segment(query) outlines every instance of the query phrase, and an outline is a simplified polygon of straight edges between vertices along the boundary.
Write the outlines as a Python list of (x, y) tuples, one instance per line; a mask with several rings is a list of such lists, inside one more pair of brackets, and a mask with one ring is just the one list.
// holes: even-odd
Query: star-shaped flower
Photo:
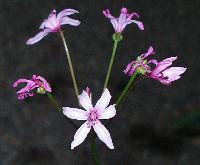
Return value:
[(115, 116), (116, 112), (115, 105), (112, 105), (108, 106), (109, 103), (111, 98), (110, 92), (106, 89), (105, 89), (101, 97), (97, 102), (95, 106), (93, 107), (91, 99), (91, 95), (87, 91), (83, 91), (81, 95), (79, 95), (79, 99), (81, 106), (86, 110), (79, 109), (77, 108), (63, 107), (63, 112), (67, 117), (71, 119), (82, 120), (86, 120), (77, 131), (75, 134), (73, 142), (71, 144), (71, 149), (73, 149), (84, 141), (91, 129), (92, 128), (93, 128), (100, 140), (104, 142), (110, 149), (114, 149), (113, 143), (109, 132), (100, 121), (100, 119), (109, 119)]

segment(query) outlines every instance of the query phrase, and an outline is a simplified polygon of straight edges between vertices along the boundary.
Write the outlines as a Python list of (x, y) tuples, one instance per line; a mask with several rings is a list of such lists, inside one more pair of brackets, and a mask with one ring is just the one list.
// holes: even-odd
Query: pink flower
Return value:
[(86, 120), (77, 131), (75, 134), (73, 142), (71, 144), (71, 149), (73, 149), (84, 141), (91, 129), (92, 128), (93, 128), (100, 140), (104, 142), (110, 149), (114, 149), (113, 143), (109, 132), (100, 121), (100, 119), (109, 119), (115, 116), (116, 112), (115, 105), (112, 105), (108, 106), (109, 103), (111, 98), (110, 92), (106, 89), (105, 89), (101, 97), (97, 102), (95, 106), (93, 107), (91, 100), (91, 95), (90, 95), (85, 91), (84, 90), (80, 96), (79, 94), (79, 100), (81, 105), (85, 110), (80, 109), (76, 108), (63, 107), (63, 112), (67, 117), (71, 119), (82, 120)]
[(29, 39), (26, 43), (27, 45), (31, 45), (39, 41), (49, 33), (54, 32), (58, 32), (60, 29), (62, 24), (63, 25), (68, 24), (73, 26), (77, 26), (81, 23), (80, 22), (79, 20), (72, 19), (67, 16), (76, 13), (78, 13), (79, 12), (73, 9), (65, 9), (61, 11), (61, 12), (56, 15), (56, 10), (54, 9), (50, 14), (47, 19), (45, 19), (42, 23), (39, 28), (41, 31), (32, 38)]
[(144, 27), (142, 22), (134, 20), (132, 20), (132, 16), (133, 17), (139, 18), (139, 15), (136, 13), (134, 13), (128, 14), (128, 12), (126, 8), (122, 8), (121, 10), (121, 14), (120, 14), (119, 18), (116, 18), (110, 14), (109, 10), (107, 9), (103, 11), (104, 16), (105, 16), (109, 19), (110, 19), (111, 22), (116, 33), (122, 33), (122, 32), (127, 25), (133, 23), (137, 24), (137, 26), (141, 29), (139, 30), (144, 30)]
[(152, 71), (151, 70), (151, 69), (148, 65), (149, 63), (153, 63), (156, 61), (152, 60), (151, 59), (148, 63), (146, 59), (146, 58), (151, 55), (154, 54), (155, 54), (155, 53), (152, 46), (150, 46), (147, 52), (141, 55), (136, 59), (138, 60), (133, 61), (127, 65), (126, 69), (123, 71), (124, 73), (130, 75), (128, 76), (132, 76), (134, 72), (135, 72), (137, 68), (141, 68), (140, 69), (141, 72), (143, 69), (144, 73)]
[(48, 92), (52, 92), (52, 91), (48, 83), (43, 77), (39, 76), (33, 75), (31, 80), (25, 79), (18, 79), (13, 85), (13, 87), (17, 87), (19, 85), (17, 84), (23, 83), (27, 83), (27, 85), (23, 88), (17, 92), (18, 96), (18, 99), (21, 100), (22, 100), (27, 97), (30, 96), (30, 97), (34, 95), (34, 93), (31, 93), (32, 90), (36, 88), (38, 89), (38, 92), (43, 93)]
[(155, 68), (150, 72), (149, 77), (150, 77), (159, 81), (163, 84), (168, 85), (172, 83), (170, 82), (172, 82), (179, 79), (181, 76), (179, 75), (183, 74), (186, 70), (186, 68), (182, 67), (169, 67), (172, 65), (173, 61), (177, 59), (177, 57), (172, 57), (168, 58), (162, 61), (157, 63)]

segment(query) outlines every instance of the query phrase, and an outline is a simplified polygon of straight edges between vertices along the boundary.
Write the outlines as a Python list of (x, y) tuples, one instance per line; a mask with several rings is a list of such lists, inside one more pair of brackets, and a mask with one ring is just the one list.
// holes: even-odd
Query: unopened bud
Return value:
[(40, 87), (38, 88), (37, 89), (37, 93), (41, 94), (45, 94), (46, 92), (46, 90), (44, 88)]

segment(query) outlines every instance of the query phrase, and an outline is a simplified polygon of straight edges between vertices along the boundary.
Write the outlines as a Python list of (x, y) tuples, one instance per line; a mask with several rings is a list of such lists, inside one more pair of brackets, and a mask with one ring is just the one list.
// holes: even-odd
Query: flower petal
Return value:
[(36, 79), (41, 81), (43, 84), (43, 86), (42, 86), (46, 91), (51, 92), (52, 92), (51, 88), (49, 84), (43, 77), (39, 76), (37, 76)]
[(87, 110), (93, 109), (92, 103), (91, 102), (91, 98), (88, 94), (88, 93), (84, 91), (80, 94), (82, 95), (79, 95), (79, 101), (83, 108), (85, 108)]
[(94, 130), (101, 141), (103, 141), (110, 149), (114, 149), (113, 143), (109, 132), (99, 120), (98, 122), (95, 122), (97, 123), (93, 126)]
[(57, 15), (58, 20), (59, 19), (66, 16), (77, 13), (80, 13), (76, 10), (72, 9), (65, 9), (63, 10), (59, 13)]
[(81, 126), (77, 131), (74, 136), (74, 139), (72, 143), (71, 144), (71, 149), (73, 149), (84, 141), (90, 131), (91, 127), (88, 127), (87, 122), (85, 122), (85, 123), (81, 125)]
[(101, 97), (97, 102), (95, 106), (95, 109), (101, 110), (102, 108), (102, 110), (106, 108), (108, 105), (110, 101), (111, 97), (109, 90), (107, 88), (103, 90), (105, 91), (103, 92)]
[(81, 22), (78, 20), (72, 19), (66, 16), (61, 18), (60, 19), (60, 23), (61, 25), (68, 24), (74, 26), (79, 26)]
[(186, 70), (186, 68), (182, 67), (172, 67), (162, 72), (164, 77), (168, 77), (169, 79), (169, 80), (173, 81), (178, 79), (181, 77), (179, 75), (183, 74)]
[(63, 110), (63, 114), (67, 116), (67, 117), (71, 119), (82, 120), (87, 120), (87, 112), (81, 109), (75, 108), (63, 107), (62, 110)]
[(42, 31), (37, 34), (33, 37), (29, 39), (26, 43), (27, 45), (31, 45), (39, 41), (49, 33), (50, 31), (45, 30), (43, 31)]
[(113, 118), (116, 114), (115, 104), (113, 105), (111, 105), (104, 110), (99, 112), (101, 113), (100, 114), (99, 119), (108, 119)]
[(140, 30), (144, 30), (144, 26), (142, 22), (140, 21), (132, 20), (130, 20), (125, 23), (127, 24), (134, 23), (138, 25), (136, 26), (138, 26)]

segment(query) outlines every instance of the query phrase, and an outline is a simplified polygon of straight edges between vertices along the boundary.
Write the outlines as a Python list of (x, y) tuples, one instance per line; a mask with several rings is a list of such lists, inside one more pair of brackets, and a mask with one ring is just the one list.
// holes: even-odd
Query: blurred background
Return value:
[[(70, 17), (78, 19), (82, 22), (79, 27), (63, 26), (68, 46), (71, 53), (80, 92), (88, 86), (92, 90), (94, 103), (100, 97), (112, 49), (112, 39), (113, 29), (111, 23), (102, 14), (102, 10), (108, 8), (114, 16), (118, 16), (122, 6), (127, 7), (130, 12), (139, 12), (140, 20), (144, 22), (145, 30), (141, 32), (134, 24), (128, 25), (123, 34), (124, 38), (119, 45), (108, 88), (113, 95), (112, 104), (129, 79), (122, 71), (130, 61), (146, 51), (151, 44), (156, 50), (155, 58), (159, 60), (172, 56), (178, 56), (178, 60), (173, 65), (187, 67), (188, 69), (181, 79), (170, 86), (165, 86), (154, 80), (148, 79), (138, 80), (124, 102), (112, 123), (107, 127), (111, 134), (116, 150), (110, 151), (101, 141), (97, 140), (97, 146), (102, 165), (200, 165), (200, 127), (198, 127), (200, 106), (199, 63), (200, 58), (199, 51), (200, 29), (199, 14), (200, 0), (175, 0), (171, 1), (149, 0), (72, 0), (36, 0), (32, 1), (10, 0), (0, 0), (0, 88), (0, 165), (88, 165), (93, 164), (88, 139), (72, 151), (70, 145), (76, 130), (67, 121), (63, 114), (56, 111), (45, 95), (36, 95), (23, 101), (17, 100), (16, 89), (12, 89), (13, 82), (19, 78), (31, 78), (33, 74), (45, 77), (50, 83), (56, 97), (62, 106), (78, 107), (74, 94), (69, 70), (66, 71), (66, 62), (64, 49), (61, 40), (57, 34), (50, 34), (38, 43), (31, 46), (25, 46), (26, 40), (36, 34), (41, 23), (49, 14), (54, 7), (58, 12), (66, 8), (77, 9), (80, 13)], [(81, 121), (76, 123), (81, 126)]]

